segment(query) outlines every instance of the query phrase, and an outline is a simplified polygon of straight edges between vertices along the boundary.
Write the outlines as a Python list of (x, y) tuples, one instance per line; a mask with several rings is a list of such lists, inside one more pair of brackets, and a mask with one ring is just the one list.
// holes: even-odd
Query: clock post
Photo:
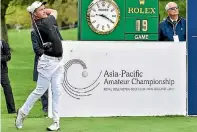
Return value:
[(158, 39), (159, 12), (159, 4), (158, 0), (79, 0), (78, 7), (79, 13), (78, 40), (91, 41), (98, 41), (96, 40), (105, 41), (157, 41)]

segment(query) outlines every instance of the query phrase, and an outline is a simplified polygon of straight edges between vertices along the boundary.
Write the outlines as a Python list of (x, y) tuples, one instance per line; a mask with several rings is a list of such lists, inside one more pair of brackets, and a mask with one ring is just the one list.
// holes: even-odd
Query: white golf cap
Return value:
[(27, 11), (31, 13), (34, 13), (35, 9), (39, 8), (41, 6), (46, 4), (48, 2), (44, 2), (37, 1), (33, 2), (30, 6), (27, 7)]

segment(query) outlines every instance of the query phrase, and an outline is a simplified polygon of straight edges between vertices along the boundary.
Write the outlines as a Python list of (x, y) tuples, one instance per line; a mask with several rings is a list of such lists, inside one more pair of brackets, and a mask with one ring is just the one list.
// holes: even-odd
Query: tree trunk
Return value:
[(7, 26), (6, 27), (5, 17), (7, 8), (10, 1), (11, 0), (3, 0), (1, 4), (1, 39), (5, 40), (7, 43), (8, 41)]
[(8, 42), (8, 40), (7, 27), (5, 21), (5, 16), (1, 17), (1, 39), (6, 40), (4, 41)]

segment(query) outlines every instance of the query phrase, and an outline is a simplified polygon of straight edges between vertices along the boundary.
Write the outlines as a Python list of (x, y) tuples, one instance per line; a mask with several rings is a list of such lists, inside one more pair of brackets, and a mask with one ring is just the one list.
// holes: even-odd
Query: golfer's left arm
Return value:
[(36, 33), (34, 29), (31, 33), (31, 38), (34, 52), (37, 56), (41, 56), (44, 52), (43, 47), (42, 49), (39, 43), (39, 35), (38, 37)]
[(46, 14), (49, 15), (53, 15), (55, 18), (56, 20), (57, 16), (57, 11), (53, 9), (44, 9), (46, 10)]

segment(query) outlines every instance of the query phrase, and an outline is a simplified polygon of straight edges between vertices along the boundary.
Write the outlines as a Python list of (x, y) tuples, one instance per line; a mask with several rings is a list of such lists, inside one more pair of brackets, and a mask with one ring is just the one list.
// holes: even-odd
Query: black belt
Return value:
[(63, 58), (61, 57), (57, 57), (49, 56), (45, 54), (43, 54), (43, 58), (44, 57), (48, 59), (55, 60), (61, 60)]
[(57, 55), (57, 56), (46, 53), (43, 53), (46, 55), (52, 57), (62, 57), (62, 55)]

